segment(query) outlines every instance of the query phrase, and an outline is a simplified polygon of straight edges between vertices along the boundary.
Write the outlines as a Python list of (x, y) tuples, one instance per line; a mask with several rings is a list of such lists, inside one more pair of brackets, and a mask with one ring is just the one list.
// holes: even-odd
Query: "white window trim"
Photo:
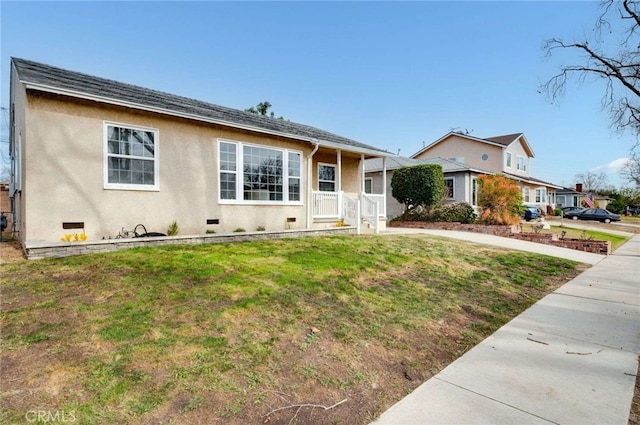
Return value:
[[(334, 168), (334, 178), (336, 178), (332, 181), (334, 185), (334, 191), (331, 192), (327, 191), (325, 192), (332, 193), (336, 193), (338, 190), (338, 186), (337, 182), (338, 176), (338, 169), (337, 164), (325, 163), (318, 163), (317, 166), (317, 173), (318, 189), (320, 192), (320, 171), (319, 171), (321, 166), (325, 166)], [(324, 182), (332, 182), (331, 181), (327, 180), (321, 180)]]
[(477, 178), (473, 177), (471, 181), (472, 186), (471, 187), (471, 205), (476, 206), (477, 206), (477, 199), (479, 187), (477, 180)]
[(374, 188), (373, 183), (373, 178), (371, 177), (367, 177), (363, 180), (365, 181), (364, 188), (364, 189), (366, 189), (366, 182), (369, 181), (370, 183), (370, 190), (372, 190), (368, 193), (364, 190), (364, 192), (368, 194), (373, 194), (374, 192), (373, 193)]
[(506, 162), (506, 167), (512, 169), (512, 153), (510, 152), (506, 152), (506, 157), (505, 164)]
[[(444, 179), (445, 183), (447, 180), (451, 180), (453, 184), (452, 183), (451, 192), (451, 197), (446, 197), (446, 193), (445, 195), (445, 199), (450, 200), (455, 200), (455, 177), (445, 177)], [(446, 189), (446, 184), (445, 187)]]
[[(130, 124), (108, 121), (103, 121), (103, 188), (111, 190), (157, 191), (160, 191), (159, 158), (159, 129)], [(109, 157), (108, 146), (108, 126), (123, 127), (136, 130), (155, 132), (154, 142), (154, 185), (145, 185), (113, 183), (108, 183), (108, 169), (109, 165), (108, 161)]]
[(547, 199), (548, 194), (546, 188), (544, 187), (537, 187), (539, 188), (535, 188), (535, 203), (540, 204), (546, 204), (548, 197)]
[[(217, 158), (216, 162), (217, 168), (217, 181), (218, 203), (230, 205), (303, 205), (303, 198), (304, 194), (303, 185), (304, 166), (303, 162), (304, 158), (302, 151), (273, 146), (219, 138), (217, 141)], [(283, 187), (283, 201), (256, 200), (244, 200), (244, 189), (243, 185), (244, 181), (244, 158), (243, 147), (248, 146), (273, 150), (282, 152), (283, 156)], [(220, 167), (220, 142), (228, 143), (236, 145), (236, 199), (221, 199), (220, 194), (219, 177), (221, 172)], [(289, 194), (288, 154), (293, 153), (300, 155), (300, 176), (295, 176), (300, 182), (300, 201), (289, 201)]]
[(530, 188), (525, 186), (523, 189), (523, 200), (526, 204), (526, 202), (530, 202)]
[[(526, 157), (519, 155), (517, 155), (517, 160), (516, 169), (520, 171), (526, 172), (527, 168), (527, 161)], [(520, 167), (520, 159), (522, 159), (522, 167)]]

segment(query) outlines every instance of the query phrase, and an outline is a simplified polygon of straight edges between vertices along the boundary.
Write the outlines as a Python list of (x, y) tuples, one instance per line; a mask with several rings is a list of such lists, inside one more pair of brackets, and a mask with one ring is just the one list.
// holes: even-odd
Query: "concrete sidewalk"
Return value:
[(600, 259), (589, 269), (528, 309), (382, 414), (374, 425), (435, 424), (615, 424), (626, 425), (633, 395), (640, 351), (640, 235), (636, 235), (611, 255)]

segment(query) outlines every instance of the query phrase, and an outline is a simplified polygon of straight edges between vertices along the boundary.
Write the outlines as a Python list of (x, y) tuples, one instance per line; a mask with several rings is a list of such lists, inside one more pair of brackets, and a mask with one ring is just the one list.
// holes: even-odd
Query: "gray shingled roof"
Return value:
[(357, 153), (363, 150), (384, 153), (388, 153), (381, 149), (330, 133), (314, 127), (250, 113), (197, 100), (77, 72), (18, 58), (11, 58), (21, 82), (66, 91), (70, 96), (74, 93), (88, 95), (102, 99), (106, 102), (122, 102), (178, 114), (188, 115), (232, 126), (274, 134), (305, 140), (311, 139), (320, 143), (326, 142), (353, 148)]
[[(394, 170), (399, 168), (424, 164), (440, 164), (443, 168), (443, 172), (449, 172), (466, 171), (470, 170), (482, 173), (490, 173), (487, 171), (473, 168), (466, 164), (455, 160), (438, 157), (432, 158), (416, 159), (399, 156), (387, 156), (386, 165), (387, 170)], [(365, 172), (382, 171), (382, 158), (374, 158), (365, 160)]]
[(485, 140), (487, 140), (504, 146), (508, 146), (518, 137), (522, 135), (522, 133), (516, 133), (512, 134), (500, 136), (497, 136), (485, 138)]

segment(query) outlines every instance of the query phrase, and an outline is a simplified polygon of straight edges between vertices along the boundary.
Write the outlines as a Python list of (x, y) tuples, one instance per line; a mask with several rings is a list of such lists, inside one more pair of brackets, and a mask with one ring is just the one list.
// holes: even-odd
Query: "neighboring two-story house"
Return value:
[(532, 177), (530, 173), (530, 164), (535, 155), (523, 133), (519, 133), (487, 138), (480, 138), (466, 134), (451, 132), (417, 152), (410, 158), (419, 160), (436, 157), (451, 159), (475, 169), (485, 170), (490, 173), (502, 174), (516, 181), (522, 190), (523, 197), (525, 204), (536, 206), (549, 213), (555, 208), (556, 200), (556, 191), (563, 187)]

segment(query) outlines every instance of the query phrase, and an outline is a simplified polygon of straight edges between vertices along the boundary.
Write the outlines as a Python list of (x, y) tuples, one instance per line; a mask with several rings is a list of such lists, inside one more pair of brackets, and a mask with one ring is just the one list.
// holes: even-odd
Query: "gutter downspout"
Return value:
[(312, 200), (313, 202), (312, 193), (312, 170), (313, 172), (312, 163), (312, 158), (319, 148), (319, 144), (317, 141), (313, 141), (314, 148), (307, 156), (307, 191), (306, 214), (306, 229), (311, 229), (312, 217)]

